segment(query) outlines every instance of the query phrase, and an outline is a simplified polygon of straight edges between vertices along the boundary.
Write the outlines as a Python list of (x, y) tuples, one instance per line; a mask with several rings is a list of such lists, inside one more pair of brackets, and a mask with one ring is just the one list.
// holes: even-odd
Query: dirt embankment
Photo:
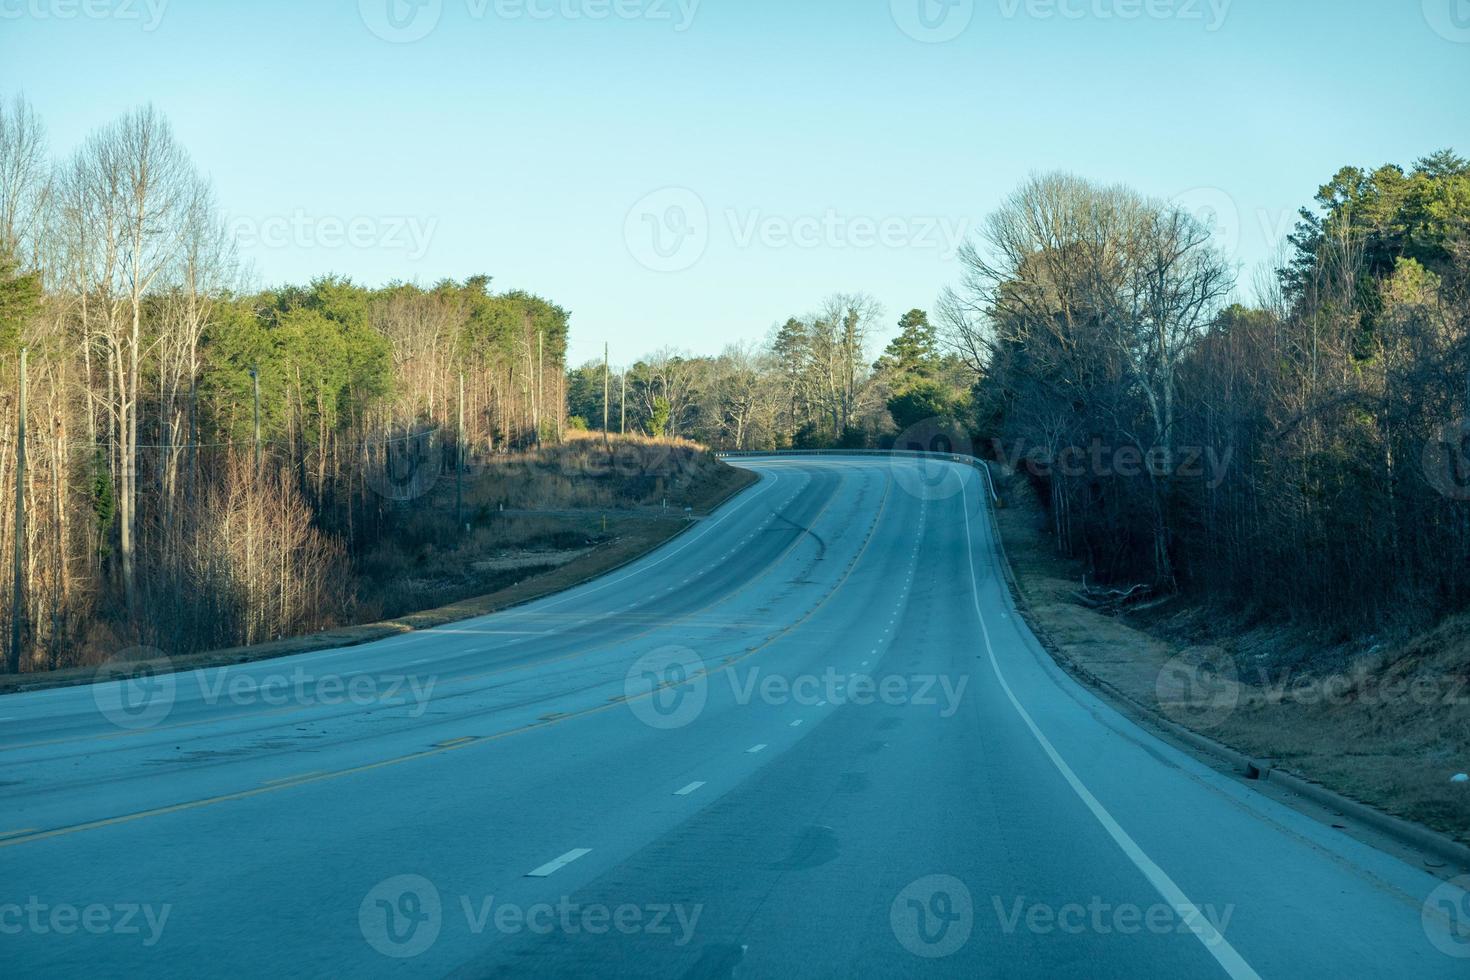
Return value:
[(1015, 480), (1007, 492), (1008, 508), (997, 512), (1003, 539), (1028, 611), (1062, 655), (1129, 698), (1194, 731), (1352, 798), (1470, 843), (1470, 781), (1452, 781), (1457, 774), (1470, 773), (1470, 616), (1458, 616), (1419, 636), (1375, 638), (1347, 645), (1324, 640), (1307, 631), (1245, 622), (1240, 616), (1191, 606), (1179, 598), (1126, 611), (1100, 611), (1083, 602), (1081, 565), (1058, 557), (1042, 511), (1025, 483)]

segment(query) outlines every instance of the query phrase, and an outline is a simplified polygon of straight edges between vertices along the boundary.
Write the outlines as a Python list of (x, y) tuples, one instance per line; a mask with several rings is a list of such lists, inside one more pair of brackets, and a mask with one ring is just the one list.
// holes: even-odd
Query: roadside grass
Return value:
[[(356, 645), (493, 613), (579, 585), (642, 557), (689, 528), (758, 478), (750, 471), (729, 466), (698, 445), (678, 440), (612, 436), (606, 449), (600, 437), (583, 436), (535, 454), (498, 458), (465, 478), (462, 486), (468, 533), (454, 522), (454, 481), (441, 479), (428, 496), (402, 505), (399, 525), (383, 545), (358, 560), (359, 602), (355, 624), (253, 646), (154, 659), (105, 664), (108, 679), (155, 672), (236, 664)], [(98, 678), (98, 666), (0, 676), (0, 693), (89, 683)]]
[[(1028, 610), (1065, 658), (1142, 705), (1254, 758), (1266, 760), (1338, 793), (1470, 843), (1470, 784), (1450, 782), (1452, 775), (1470, 771), (1470, 614), (1451, 618), (1430, 631), (1367, 651), (1325, 643), (1307, 632), (1266, 625), (1240, 626), (1206, 609), (1167, 608), (1110, 615), (1078, 603), (1082, 566), (1058, 556), (1041, 507), (1024, 481), (1016, 480), (1007, 489), (1008, 508), (996, 513), (1004, 543)], [(1182, 661), (1233, 665), (1216, 683), (1234, 710), (1185, 713), (1179, 704), (1160, 697), (1160, 675)]]
[(700, 445), (681, 440), (626, 436), (603, 441), (602, 436), (576, 432), (564, 442), (537, 452), (494, 458), (478, 466), (460, 483), (460, 519), (456, 519), (456, 488), (453, 478), (441, 478), (428, 496), (402, 506), (378, 547), (358, 559), (358, 621), (393, 618), (514, 589), (528, 580), (558, 582), (604, 567), (603, 552), (624, 558), (648, 550), (680, 531), (687, 516), (706, 513), (750, 479), (747, 473), (725, 465)]

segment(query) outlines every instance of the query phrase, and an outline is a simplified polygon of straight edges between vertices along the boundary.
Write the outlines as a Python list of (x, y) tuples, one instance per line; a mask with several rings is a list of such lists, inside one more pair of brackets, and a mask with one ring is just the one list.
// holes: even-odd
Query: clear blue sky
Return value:
[[(1446, 145), (1470, 153), (1470, 0), (1162, 0), (766, 0), (701, 0), (648, 0), (0, 0), (0, 91), (23, 89), (45, 118), (58, 155), (122, 111), (150, 100), (164, 111), (229, 212), (257, 239), (243, 248), (261, 285), (339, 272), (366, 284), (490, 273), (498, 287), (535, 290), (573, 310), (573, 360), (594, 356), (608, 339), (619, 362), (664, 345), (715, 353), (726, 341), (761, 338), (775, 321), (812, 308), (831, 291), (869, 291), (885, 305), (890, 323), (909, 307), (928, 308), (958, 273), (946, 237), (978, 222), (1029, 173), (1060, 167), (1216, 212), (1248, 280), (1302, 205), (1341, 164), (1405, 163)], [(332, 223), (357, 220), (350, 243)]]

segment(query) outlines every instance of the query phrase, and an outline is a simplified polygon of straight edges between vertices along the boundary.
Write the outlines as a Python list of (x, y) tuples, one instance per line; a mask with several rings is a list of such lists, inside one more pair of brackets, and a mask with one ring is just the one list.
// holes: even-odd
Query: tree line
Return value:
[(948, 337), (983, 369), (974, 418), (998, 457), (1028, 473), (1046, 500), (1056, 541), (1099, 581), (1149, 585), (1155, 593), (1186, 590), (1247, 614), (1331, 626), (1342, 635), (1382, 625), (1422, 625), (1470, 601), (1470, 277), (1470, 162), (1444, 150), (1409, 167), (1343, 168), (1320, 190), (1286, 244), (1280, 268), (1257, 279), (1252, 303), (1237, 301), (1236, 272), (1207, 227), (1176, 206), (1062, 174), (1036, 178), (1014, 193), (962, 255), (966, 275), (942, 302)]
[(721, 449), (762, 450), (890, 445), (904, 429), (935, 417), (967, 417), (974, 374), (955, 352), (945, 350), (927, 312), (914, 308), (897, 320), (897, 335), (874, 361), (870, 352), (883, 321), (882, 307), (864, 293), (840, 293), (825, 299), (814, 312), (789, 318), (773, 328), (762, 344), (733, 344), (716, 356), (698, 356), (666, 348), (619, 369), (596, 360), (569, 371), (567, 389), (569, 425), (591, 429), (612, 431), (683, 437)]
[(602, 428), (606, 386), (609, 429), (681, 435), (730, 450), (913, 445), (974, 450), (1028, 476), (1043, 501), (1058, 548), (1084, 562), (1090, 582), (1124, 585), (1140, 596), (1186, 591), (1259, 616), (1331, 625), (1345, 631), (1386, 623), (1425, 623), (1470, 601), (1470, 293), (1470, 163), (1443, 150), (1406, 167), (1344, 168), (1320, 189), (1275, 263), (1246, 288), (1212, 228), (1178, 205), (1063, 173), (1037, 176), (1015, 191), (960, 252), (962, 275), (929, 315), (917, 309), (900, 318), (897, 337), (871, 362), (868, 352), (884, 319), (874, 301), (860, 294), (841, 294), (772, 328), (765, 342), (702, 358), (666, 349), (617, 371), (597, 361), (568, 372), (569, 411), (574, 424)]
[[(762, 344), (734, 344), (712, 357), (665, 349), (615, 369), (606, 360), (565, 368), (569, 312), (533, 294), (493, 291), (489, 277), (369, 289), (335, 276), (268, 290), (249, 289), (219, 206), (160, 113), (143, 107), (99, 129), (69, 155), (53, 159), (39, 118), (21, 98), (0, 104), (0, 488), (0, 551), (21, 557), (20, 590), (0, 576), (0, 637), (20, 626), (25, 670), (69, 665), (139, 643), (180, 651), (257, 642), (351, 619), (355, 562), (391, 535), (402, 506), (471, 458), (535, 448), (572, 427), (680, 437), (727, 449), (914, 446), (971, 448), (1027, 475), (1043, 501), (1058, 548), (1084, 562), (1091, 581), (1211, 597), (1252, 613), (1340, 626), (1428, 620), (1470, 602), (1470, 230), (1470, 163), (1446, 150), (1406, 167), (1344, 168), (1317, 192), (1271, 274), (1258, 276), (1249, 302), (1212, 229), (1174, 204), (1062, 173), (1035, 177), (1014, 192), (961, 252), (962, 275), (931, 313), (914, 308), (894, 321), (865, 293), (839, 293), (775, 324)], [(28, 350), (27, 462), (18, 499), (20, 350)]]
[(29, 395), (18, 618), (12, 575), (0, 582), (0, 622), (21, 625), (25, 655), (10, 669), (43, 669), (87, 661), (138, 643), (178, 652), (256, 642), (341, 622), (352, 614), (351, 560), (374, 546), (394, 520), (395, 499), (419, 495), (435, 475), (472, 457), (532, 447), (561, 433), (568, 311), (524, 291), (496, 292), (485, 275), (426, 287), (400, 283), (373, 290), (336, 277), (262, 291), (249, 288), (219, 204), (160, 112), (145, 106), (97, 130), (71, 154), (53, 159), (42, 122), (22, 98), (0, 103), (0, 484), (0, 550), (15, 555), (20, 349), (27, 349)]

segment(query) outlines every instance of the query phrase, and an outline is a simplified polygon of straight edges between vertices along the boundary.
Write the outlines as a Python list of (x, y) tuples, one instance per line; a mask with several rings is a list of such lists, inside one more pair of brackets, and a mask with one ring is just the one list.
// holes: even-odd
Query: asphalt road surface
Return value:
[(502, 614), (364, 646), (248, 665), (0, 698), (0, 973), (15, 977), (485, 976), (1460, 977), (1470, 976), (1470, 944), (1455, 941), (1470, 914), (1463, 891), (1251, 790), (1141, 730), (1059, 671), (1018, 618), (1000, 574), (982, 475), (969, 467), (933, 461), (808, 457), (747, 460), (761, 481), (656, 553), (599, 581)]

